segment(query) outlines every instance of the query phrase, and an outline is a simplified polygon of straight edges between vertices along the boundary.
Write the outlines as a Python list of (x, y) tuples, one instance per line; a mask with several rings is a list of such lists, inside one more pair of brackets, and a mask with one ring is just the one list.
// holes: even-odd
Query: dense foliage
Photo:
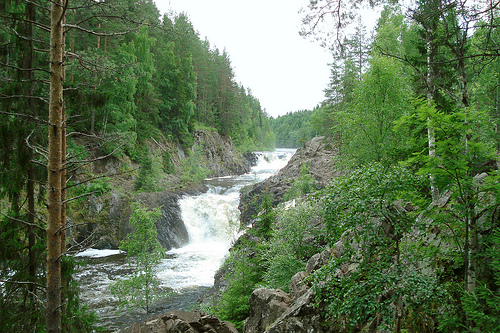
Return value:
[[(355, 10), (362, 1), (347, 3), (329, 0), (311, 1), (305, 19), (304, 35), (314, 34), (331, 48), (335, 60), (323, 105), (314, 112), (291, 114), (272, 120), (277, 139), (286, 144), (293, 133), (308, 130), (313, 122), (315, 130), (336, 140), (340, 153), (334, 162), (346, 173), (316, 195), (304, 197), (307, 202), (316, 204), (326, 226), (325, 235), (334, 254), (329, 263), (312, 274), (309, 282), (316, 293), (317, 305), (328, 330), (342, 332), (377, 331), (412, 332), (498, 332), (499, 291), (498, 234), (500, 229), (498, 156), (500, 151), (498, 130), (499, 78), (498, 35), (500, 20), (496, 7), (477, 2), (473, 5), (460, 1), (417, 1), (404, 8), (394, 3), (384, 6), (371, 39), (360, 21), (353, 20)], [(270, 238), (257, 251), (264, 269), (259, 286), (286, 288), (290, 277), (305, 265), (293, 248), (302, 241), (287, 232), (301, 230), (301, 222), (314, 226), (315, 221), (301, 214), (303, 205), (278, 214), (283, 216), (274, 223)], [(307, 179), (297, 179), (294, 188), (302, 188)], [(280, 235), (287, 235), (289, 242), (279, 242)], [(357, 22), (357, 29), (344, 29)]]
[[(194, 142), (193, 134), (196, 128), (210, 128), (231, 137), (237, 148), (243, 152), (271, 147), (274, 140), (267, 115), (249, 89), (236, 82), (228, 53), (214, 47), (206, 40), (201, 40), (186, 14), (161, 15), (152, 0), (115, 0), (102, 2), (73, 0), (58, 2), (16, 0), (1, 2), (0, 7), (0, 138), (0, 274), (2, 298), (0, 305), (0, 326), (5, 331), (38, 331), (44, 329), (44, 311), (55, 317), (46, 320), (57, 330), (90, 331), (91, 319), (84, 314), (70, 277), (61, 275), (66, 255), (66, 203), (73, 202), (75, 196), (99, 195), (110, 189), (105, 178), (96, 178), (87, 166), (101, 155), (112, 154), (119, 158), (129, 157), (141, 167), (137, 173), (135, 189), (139, 191), (158, 191), (158, 179), (166, 173), (178, 172), (184, 182), (198, 181), (205, 177), (207, 171), (193, 163), (201, 153), (190, 149)], [(169, 150), (153, 156), (149, 154), (148, 142), (167, 142), (179, 145), (186, 151), (187, 161), (176, 171)], [(54, 168), (47, 174), (47, 164), (56, 161), (62, 166), (56, 168), (58, 186), (46, 186), (48, 177), (55, 175)], [(56, 109), (62, 111), (57, 123), (49, 123), (48, 115)], [(51, 37), (58, 30), (64, 41), (51, 46)], [(45, 263), (53, 264), (55, 274), (45, 274)], [(46, 248), (57, 250), (53, 260), (47, 259)], [(47, 293), (46, 282), (49, 277), (62, 285), (51, 285)], [(54, 133), (52, 148), (49, 152), (47, 137)], [(53, 194), (59, 198), (54, 203), (45, 197)], [(45, 301), (45, 295), (54, 295), (53, 302)], [(49, 60), (54, 55), (60, 56), (61, 61)], [(49, 232), (54, 243), (47, 241)], [(45, 311), (48, 303), (53, 311)], [(63, 246), (51, 245), (60, 242)], [(14, 310), (15, 318), (9, 315)]]
[(301, 110), (303, 111), (291, 112), (276, 118), (271, 118), (270, 121), (271, 127), (275, 135), (276, 140), (275, 147), (290, 148), (297, 148), (317, 135), (317, 132), (313, 126), (312, 119), (313, 113), (316, 111)]

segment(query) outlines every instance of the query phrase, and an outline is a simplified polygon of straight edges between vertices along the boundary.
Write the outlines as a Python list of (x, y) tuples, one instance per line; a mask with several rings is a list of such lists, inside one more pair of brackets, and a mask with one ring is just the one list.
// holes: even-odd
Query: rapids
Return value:
[[(245, 186), (262, 181), (274, 174), (285, 165), (294, 153), (295, 149), (278, 149), (273, 152), (256, 152), (258, 162), (251, 172), (243, 175), (206, 179), (205, 182), (209, 189), (206, 193), (194, 196), (183, 196), (179, 201), (183, 221), (189, 234), (190, 241), (186, 246), (167, 251), (166, 256), (156, 268), (158, 278), (162, 288), (169, 296), (153, 306), (154, 314), (172, 310), (188, 310), (196, 308), (200, 298), (214, 283), (214, 275), (220, 266), (232, 243), (239, 236), (239, 219), (240, 213), (238, 209), (240, 190)], [(117, 300), (110, 293), (109, 286), (112, 282), (130, 273), (128, 257), (120, 251), (90, 249), (76, 255), (76, 259), (82, 266), (74, 276), (80, 287), (82, 301), (99, 317), (98, 325), (104, 328), (104, 332), (112, 332), (133, 322), (145, 320), (144, 310), (119, 309)]]

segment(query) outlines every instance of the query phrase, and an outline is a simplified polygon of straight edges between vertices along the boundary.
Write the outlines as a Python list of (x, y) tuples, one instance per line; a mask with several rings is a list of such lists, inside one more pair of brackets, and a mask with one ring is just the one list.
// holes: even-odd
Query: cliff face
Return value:
[(205, 130), (197, 131), (194, 134), (195, 141), (194, 148), (201, 147), (205, 161), (201, 161), (210, 172), (210, 177), (219, 176), (225, 176), (237, 174), (243, 174), (250, 171), (250, 164), (242, 154), (238, 154), (234, 149), (231, 137), (227, 136), (221, 136), (216, 132)]
[[(90, 247), (99, 248), (117, 248), (121, 242), (132, 230), (128, 222), (131, 212), (130, 206), (132, 202), (139, 202), (149, 208), (161, 207), (162, 217), (156, 222), (160, 243), (167, 249), (184, 245), (189, 241), (188, 233), (182, 221), (178, 204), (178, 200), (182, 195), (201, 193), (206, 190), (203, 184), (186, 184), (181, 181), (180, 173), (183, 161), (196, 151), (201, 151), (200, 157), (196, 162), (199, 166), (208, 170), (208, 177), (247, 173), (250, 169), (250, 163), (240, 154), (235, 151), (230, 137), (222, 136), (213, 131), (203, 130), (194, 132), (195, 143), (190, 152), (184, 150), (180, 145), (168, 142), (159, 142), (153, 139), (148, 144), (151, 156), (160, 156), (163, 152), (168, 152), (173, 166), (179, 172), (172, 174), (164, 174), (156, 183), (165, 190), (149, 193), (136, 193), (134, 186), (136, 178), (139, 174), (139, 166), (126, 157), (118, 158), (111, 156), (96, 161), (89, 166), (85, 175), (83, 171), (76, 175), (76, 179), (84, 179), (89, 173), (93, 175), (114, 175), (108, 179), (113, 190), (101, 196), (93, 195), (83, 199), (70, 210), (68, 222), (74, 226), (68, 234), (69, 245), (82, 248)], [(98, 157), (98, 153), (91, 151), (91, 156)]]
[(275, 175), (260, 183), (246, 187), (242, 190), (239, 208), (241, 213), (241, 225), (244, 227), (250, 224), (252, 220), (252, 216), (256, 216), (258, 207), (260, 207), (264, 193), (269, 193), (272, 197), (274, 206), (283, 201), (285, 195), (290, 189), (295, 180), (301, 176), (301, 170), (303, 165), (308, 165), (308, 172), (314, 180), (317, 189), (325, 187), (332, 178), (341, 175), (335, 166), (334, 160), (337, 150), (331, 142), (324, 137), (316, 137), (297, 150), (286, 166)]

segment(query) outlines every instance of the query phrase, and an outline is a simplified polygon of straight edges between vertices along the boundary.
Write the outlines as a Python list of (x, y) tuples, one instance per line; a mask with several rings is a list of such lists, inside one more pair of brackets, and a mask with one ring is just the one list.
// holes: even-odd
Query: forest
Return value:
[[(153, 162), (147, 150), (147, 142), (172, 142), (189, 151), (194, 142), (193, 133), (196, 129), (208, 129), (229, 137), (240, 152), (269, 149), (274, 141), (267, 114), (251, 91), (236, 81), (229, 55), (201, 38), (185, 13), (169, 13), (162, 16), (152, 0), (116, 0), (97, 2), (92, 0), (48, 1), (7, 0), (0, 3), (0, 199), (1, 279), (0, 327), (2, 331), (56, 332), (62, 329), (69, 332), (90, 331), (92, 316), (86, 314), (78, 300), (77, 289), (71, 277), (74, 266), (70, 257), (65, 255), (66, 203), (89, 192), (101, 193), (109, 186), (103, 178), (96, 177), (78, 185), (72, 178), (94, 158), (86, 150), (89, 146), (99, 150), (105, 156), (127, 156), (146, 171), (151, 171)], [(161, 168), (168, 172), (173, 172), (170, 152), (166, 151)], [(147, 185), (150, 175), (140, 174), (138, 179)], [(150, 190), (154, 188), (137, 184), (137, 189)]]
[[(270, 121), (277, 141), (286, 146), (299, 146), (312, 135), (323, 135), (333, 141), (338, 153), (334, 160), (336, 167), (345, 174), (336, 178), (326, 187), (319, 188), (305, 163), (289, 192), (281, 201), (295, 199), (290, 209), (290, 202), (277, 206), (272, 188), (265, 193), (250, 236), (238, 242), (224, 265), (232, 268), (229, 287), (212, 307), (213, 312), (245, 329), (245, 319), (256, 311), (248, 306), (253, 291), (258, 288), (279, 289), (288, 292), (296, 273), (306, 270), (309, 258), (330, 248), (333, 253), (328, 263), (306, 277), (306, 284), (314, 290), (316, 312), (307, 307), (290, 307), (296, 316), (288, 321), (283, 316), (271, 325), (272, 331), (280, 332), (307, 322), (305, 312), (310, 311), (319, 317), (324, 332), (498, 332), (500, 325), (500, 234), (499, 113), (500, 63), (499, 8), (493, 3), (439, 0), (415, 1), (410, 3), (321, 0), (310, 2), (304, 14), (303, 35), (317, 40), (332, 51), (330, 83), (325, 90), (325, 100), (316, 110), (293, 112)], [(357, 13), (365, 5), (381, 12), (373, 33), (369, 33)], [(318, 219), (325, 221), (324, 230), (317, 230), (313, 222)]]
[[(241, 326), (249, 313), (248, 299), (253, 289), (262, 286), (287, 290), (290, 277), (305, 266), (308, 256), (323, 249), (301, 242), (310, 230), (302, 223), (313, 215), (323, 219), (327, 228), (321, 236), (330, 247), (351, 234), (344, 256), (333, 260), (310, 277), (325, 326), (344, 332), (357, 332), (374, 328), (384, 331), (409, 332), (496, 332), (500, 326), (500, 236), (498, 155), (500, 151), (500, 80), (499, 11), (497, 3), (438, 0), (419, 0), (409, 3), (329, 0), (305, 1), (303, 36), (317, 40), (332, 51), (331, 82), (325, 89), (325, 99), (316, 109), (293, 112), (272, 120), (249, 90), (235, 81), (229, 55), (201, 39), (185, 13), (161, 16), (152, 0), (69, 1), (11, 0), (1, 2), (0, 21), (0, 244), (0, 330), (26, 332), (87, 332), (93, 328), (94, 316), (79, 303), (77, 287), (71, 278), (75, 265), (65, 253), (65, 206), (68, 202), (66, 177), (88, 158), (75, 143), (75, 138), (93, 138), (105, 154), (126, 155), (141, 165), (152, 164), (144, 152), (148, 140), (171, 140), (189, 149), (195, 128), (210, 128), (230, 137), (242, 153), (277, 146), (296, 147), (318, 134), (333, 140), (340, 153), (334, 162), (346, 174), (319, 190), (305, 167), (295, 185), (298, 208), (287, 211), (273, 209), (269, 200), (264, 200), (260, 219), (266, 228), (254, 231), (263, 242), (234, 250), (226, 261), (235, 263), (230, 287), (210, 311)], [(354, 15), (360, 7), (376, 5), (382, 10), (372, 35)], [(334, 274), (345, 267), (357, 267), (352, 274), (341, 277)], [(298, 237), (299, 242), (289, 242), (290, 237)], [(100, 187), (99, 179), (88, 180)], [(248, 261), (240, 260), (251, 253)]]

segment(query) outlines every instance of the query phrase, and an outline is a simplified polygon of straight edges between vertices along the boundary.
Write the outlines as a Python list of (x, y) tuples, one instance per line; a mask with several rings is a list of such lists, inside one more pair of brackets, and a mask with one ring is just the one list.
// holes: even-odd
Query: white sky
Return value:
[(154, 0), (161, 13), (167, 12), (171, 9), (178, 13), (183, 12), (187, 13), (195, 30), (199, 32), (201, 39), (206, 36), (213, 47), (227, 50), (236, 76), (236, 81), (252, 91), (252, 95), (258, 99), (268, 114), (274, 117), (293, 111), (313, 108), (324, 99), (323, 90), (328, 86), (330, 70), (328, 64), (332, 61), (329, 53), (316, 42), (304, 38), (299, 35), (301, 20), (298, 11), (309, 4), (309, 0)]

